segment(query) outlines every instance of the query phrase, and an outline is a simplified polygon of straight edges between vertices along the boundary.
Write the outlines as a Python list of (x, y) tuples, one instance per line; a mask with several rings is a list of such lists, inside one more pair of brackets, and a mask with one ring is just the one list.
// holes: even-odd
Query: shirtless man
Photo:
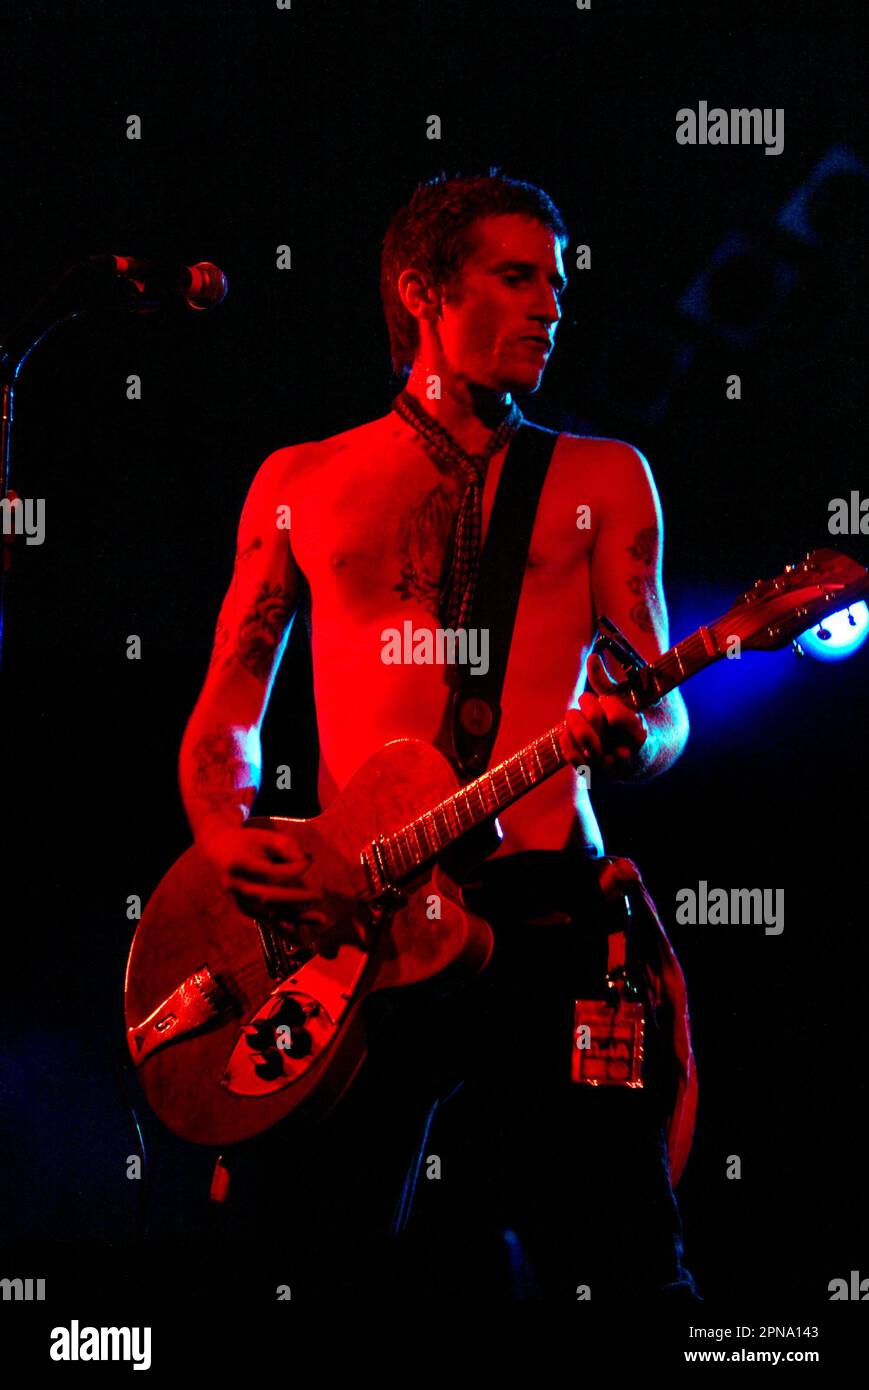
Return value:
[[(383, 632), (411, 620), (414, 628), (437, 627), (437, 584), (451, 527), (462, 497), (462, 476), (435, 463), (417, 430), (393, 411), (333, 437), (277, 450), (259, 468), (242, 511), (234, 573), (220, 611), (210, 668), (182, 741), (180, 783), (193, 834), (244, 911), (279, 909), (290, 932), (294, 921), (316, 922), (319, 903), (333, 888), (269, 831), (242, 830), (261, 782), (261, 722), (306, 578), (312, 598), (312, 661), (320, 741), (319, 800), (324, 810), (369, 755), (397, 736), (434, 741), (443, 715), (448, 688), (444, 666), (383, 663)], [(649, 661), (669, 646), (661, 567), (661, 511), (652, 476), (643, 455), (627, 443), (559, 434), (536, 515), (502, 698), (503, 716), (492, 757), (493, 765), (568, 715), (565, 752), (572, 764), (590, 767), (590, 777), (649, 778), (677, 759), (689, 733), (686, 709), (677, 691), (639, 717), (611, 693), (606, 671), (590, 652), (598, 614), (605, 613)], [(533, 394), (541, 382), (562, 311), (566, 233), (557, 210), (540, 190), (497, 176), (423, 184), (389, 231), (384, 247), (383, 291), (395, 368), (421, 406), (470, 454), (480, 454), (516, 394)], [(600, 855), (604, 848), (584, 777), (569, 769), (504, 812), (498, 858), (529, 850), (561, 850), (571, 840)], [(485, 534), (506, 451), (505, 446), (490, 459), (483, 492), (482, 523)], [(579, 506), (589, 507), (590, 526), (577, 527)]]

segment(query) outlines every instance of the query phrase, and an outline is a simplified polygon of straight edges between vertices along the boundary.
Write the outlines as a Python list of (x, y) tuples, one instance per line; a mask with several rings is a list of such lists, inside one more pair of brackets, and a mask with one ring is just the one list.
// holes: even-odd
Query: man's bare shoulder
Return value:
[(400, 433), (400, 420), (391, 410), (384, 415), (352, 427), (346, 430), (317, 441), (316, 448), (333, 453), (358, 447), (365, 448), (385, 438), (396, 436)]
[(620, 439), (608, 437), (579, 435), (564, 431), (559, 434), (558, 453), (567, 460), (583, 463), (592, 462), (614, 468), (635, 468), (639, 462), (648, 467), (647, 462), (638, 447)]
[(385, 416), (355, 426), (319, 440), (305, 441), (278, 449), (266, 458), (260, 469), (264, 481), (277, 487), (310, 480), (319, 470), (333, 463), (337, 456), (342, 454), (363, 456), (381, 447), (397, 433), (398, 420), (391, 412)]
[(602, 493), (607, 495), (646, 494), (654, 487), (652, 473), (647, 460), (639, 448), (623, 440), (607, 437), (585, 436), (561, 432), (553, 462), (557, 464), (565, 483), (580, 476)]

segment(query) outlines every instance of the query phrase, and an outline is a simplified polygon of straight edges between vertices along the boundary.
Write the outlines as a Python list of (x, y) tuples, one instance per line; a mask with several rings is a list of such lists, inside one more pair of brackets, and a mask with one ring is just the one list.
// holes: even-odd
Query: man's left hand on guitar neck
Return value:
[(666, 745), (671, 718), (664, 701), (645, 715), (636, 712), (613, 693), (617, 688), (598, 654), (591, 653), (586, 664), (588, 689), (581, 695), (577, 706), (568, 710), (566, 717), (567, 728), (562, 740), (562, 750), (571, 763), (587, 767), (613, 780), (632, 780), (653, 775), (662, 745)]

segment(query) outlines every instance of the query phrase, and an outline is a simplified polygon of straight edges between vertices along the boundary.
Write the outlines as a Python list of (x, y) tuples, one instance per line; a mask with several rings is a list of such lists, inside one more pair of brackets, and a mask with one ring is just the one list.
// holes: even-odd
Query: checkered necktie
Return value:
[(445, 629), (456, 630), (468, 621), (475, 590), (480, 561), (482, 526), (482, 494), (489, 460), (522, 424), (525, 417), (514, 402), (480, 454), (469, 455), (439, 422), (428, 414), (414, 396), (405, 389), (394, 399), (392, 408), (423, 436), (442, 461), (461, 470), (464, 486), (450, 548), (446, 557), (439, 598), (439, 616)]

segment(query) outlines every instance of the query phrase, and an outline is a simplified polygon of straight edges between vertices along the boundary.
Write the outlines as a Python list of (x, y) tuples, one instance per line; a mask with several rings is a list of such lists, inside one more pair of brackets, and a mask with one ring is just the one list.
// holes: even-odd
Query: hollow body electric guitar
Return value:
[[(142, 1086), (155, 1113), (175, 1133), (193, 1142), (223, 1146), (254, 1136), (293, 1112), (308, 1119), (327, 1112), (348, 1088), (367, 1055), (362, 1002), (372, 991), (412, 984), (445, 972), (480, 972), (494, 946), (490, 925), (465, 907), (460, 888), (439, 859), (453, 845), (565, 766), (558, 725), (463, 787), (445, 756), (426, 742), (403, 738), (387, 744), (364, 764), (325, 812), (311, 820), (253, 817), (247, 825), (290, 834), (295, 850), (312, 854), (330, 888), (324, 907), (326, 926), (291, 939), (274, 920), (246, 917), (218, 884), (216, 873), (196, 845), (187, 850), (164, 877), (149, 902), (132, 942), (125, 983), (127, 1042)], [(757, 582), (720, 620), (705, 626), (647, 665), (612, 638), (602, 638), (621, 663), (624, 677), (615, 693), (639, 712), (733, 649), (734, 637), (746, 648), (775, 649), (869, 592), (869, 571), (833, 550), (818, 550), (774, 580)]]

